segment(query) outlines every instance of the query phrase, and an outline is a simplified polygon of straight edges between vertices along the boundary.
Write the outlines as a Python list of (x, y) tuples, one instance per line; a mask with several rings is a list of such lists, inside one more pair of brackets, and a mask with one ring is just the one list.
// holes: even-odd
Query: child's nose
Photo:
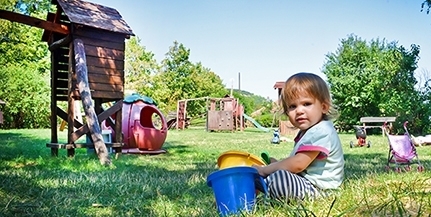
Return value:
[(296, 113), (302, 114), (304, 111), (304, 107), (302, 106), (298, 106), (296, 109)]

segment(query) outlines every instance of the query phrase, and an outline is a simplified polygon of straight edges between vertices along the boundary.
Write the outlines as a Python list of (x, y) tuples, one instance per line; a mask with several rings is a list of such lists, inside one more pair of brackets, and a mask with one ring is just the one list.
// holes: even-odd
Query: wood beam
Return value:
[(51, 52), (58, 48), (66, 45), (70, 43), (72, 39), (71, 35), (68, 35), (64, 38), (54, 42), (51, 45), (50, 43), (49, 49)]
[(46, 30), (66, 35), (69, 34), (69, 30), (68, 26), (51, 22), (25, 15), (18, 13), (12, 12), (5, 10), (0, 9), (0, 18), (8, 20), (14, 22), (25, 24), (36, 27)]
[(89, 86), (88, 79), (88, 75), (87, 64), (84, 45), (83, 41), (79, 39), (75, 39), (73, 42), (73, 46), (75, 59), (75, 71), (78, 87), (85, 113), (87, 126), (88, 126), (95, 149), (101, 163), (103, 165), (109, 166), (111, 164), (111, 160), (107, 149), (105, 143), (101, 134), (101, 129), (99, 121), (93, 105), (92, 98)]
[[(111, 127), (115, 129), (116, 135), (118, 131), (121, 136), (122, 129), (116, 126), (121, 126), (121, 120), (122, 122), (121, 116), (119, 119), (118, 113), (120, 113), (121, 115), (122, 109), (121, 111), (123, 104), (123, 100), (119, 100), (119, 101), (109, 108), (101, 113), (97, 116), (98, 118), (99, 124), (105, 120), (107, 120), (112, 114), (116, 113), (116, 121), (115, 125), (111, 125)], [(75, 131), (72, 135), (72, 140), (73, 142), (80, 138), (83, 135), (89, 132), (89, 128), (88, 125), (83, 125)]]

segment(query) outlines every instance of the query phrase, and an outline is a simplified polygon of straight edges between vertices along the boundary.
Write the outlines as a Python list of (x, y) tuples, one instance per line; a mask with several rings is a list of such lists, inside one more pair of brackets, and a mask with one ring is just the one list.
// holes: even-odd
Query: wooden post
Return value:
[(244, 121), (243, 116), (244, 118), (243, 113), (244, 115), (244, 109), (243, 105), (239, 104), (240, 106), (239, 105), (240, 112), (239, 110), (240, 118), (240, 128), (241, 132), (244, 131)]
[[(120, 109), (116, 112), (115, 125), (115, 142), (118, 143), (123, 143), (122, 130), (122, 110)], [(119, 156), (122, 152), (122, 148), (121, 147), (113, 149), (115, 150), (115, 158), (118, 158)], [(124, 101), (120, 100), (114, 106), (118, 104), (118, 105), (121, 109), (123, 106), (123, 102)]]
[[(72, 87), (73, 73), (75, 73), (73, 66), (75, 65), (75, 61), (73, 57), (74, 52), (73, 49), (73, 44), (69, 44), (69, 53), (68, 74), (68, 99), (67, 118), (68, 128), (67, 130), (68, 134), (67, 140), (68, 144), (70, 144), (74, 141), (72, 138), (72, 134), (74, 131), (74, 126), (75, 114), (74, 116), (75, 104), (74, 106), (75, 101), (72, 96), (72, 92), (76, 88)], [(75, 152), (75, 148), (70, 148), (68, 149), (67, 150), (67, 156), (69, 157), (74, 156)]]
[(182, 118), (184, 122), (183, 127), (182, 125), (182, 130), (184, 130), (186, 128), (187, 124), (187, 102), (189, 101), (185, 100), (184, 103), (184, 107), (183, 118)]
[(86, 63), (86, 58), (84, 46), (83, 42), (79, 39), (75, 39), (74, 42), (75, 64), (77, 82), (79, 91), (84, 109), (87, 123), (89, 130), (91, 134), (91, 138), (93, 141), (96, 152), (102, 165), (110, 165), (111, 162), (108, 151), (102, 137), (101, 132), (101, 128), (93, 104), (90, 90), (88, 82), (88, 73)]
[(179, 118), (180, 120), (179, 116), (180, 112), (179, 114), (180, 110), (180, 102), (178, 99), (177, 103), (177, 107), (176, 120), (176, 130), (179, 130)]
[[(51, 54), (51, 101), (50, 105), (51, 113), (50, 121), (51, 127), (51, 143), (57, 143), (58, 141), (57, 126), (57, 114), (56, 110), (57, 106), (57, 98), (55, 90), (56, 84), (55, 86), (55, 81), (57, 78), (58, 64), (59, 63), (55, 61), (58, 53), (58, 50), (54, 50)], [(51, 155), (54, 156), (58, 156), (58, 148), (51, 147)]]

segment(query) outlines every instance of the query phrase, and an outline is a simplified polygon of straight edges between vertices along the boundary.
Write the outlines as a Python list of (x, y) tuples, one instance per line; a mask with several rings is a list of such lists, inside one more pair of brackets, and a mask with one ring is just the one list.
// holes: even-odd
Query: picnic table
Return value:
[[(392, 123), (395, 122), (396, 118), (397, 117), (362, 117), (361, 116), (360, 121), (362, 124), (361, 128), (362, 127), (363, 127), (365, 131), (368, 128), (378, 128), (382, 129), (382, 136), (386, 135), (385, 134), (384, 132), (383, 125), (384, 123), (388, 123), (389, 128), (393, 127), (392, 126)], [(377, 123), (381, 123), (381, 125), (368, 125), (371, 124), (375, 124)]]

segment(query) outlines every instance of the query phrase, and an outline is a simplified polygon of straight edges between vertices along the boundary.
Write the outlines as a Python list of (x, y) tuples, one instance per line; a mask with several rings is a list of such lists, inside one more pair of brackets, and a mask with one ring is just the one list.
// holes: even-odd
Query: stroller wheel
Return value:
[(353, 145), (353, 141), (350, 141), (350, 148), (353, 148), (354, 144)]
[(367, 148), (370, 148), (371, 146), (371, 141), (368, 141), (367, 146)]
[(407, 166), (405, 166), (405, 170), (407, 171), (411, 171), (411, 166), (409, 165)]
[(424, 171), (424, 167), (421, 165), (420, 164), (417, 168), (418, 172), (423, 172)]
[(384, 169), (385, 169), (386, 172), (389, 172), (390, 170), (390, 168), (387, 164)]
[(397, 167), (395, 169), (396, 174), (397, 173), (401, 173), (401, 168)]

